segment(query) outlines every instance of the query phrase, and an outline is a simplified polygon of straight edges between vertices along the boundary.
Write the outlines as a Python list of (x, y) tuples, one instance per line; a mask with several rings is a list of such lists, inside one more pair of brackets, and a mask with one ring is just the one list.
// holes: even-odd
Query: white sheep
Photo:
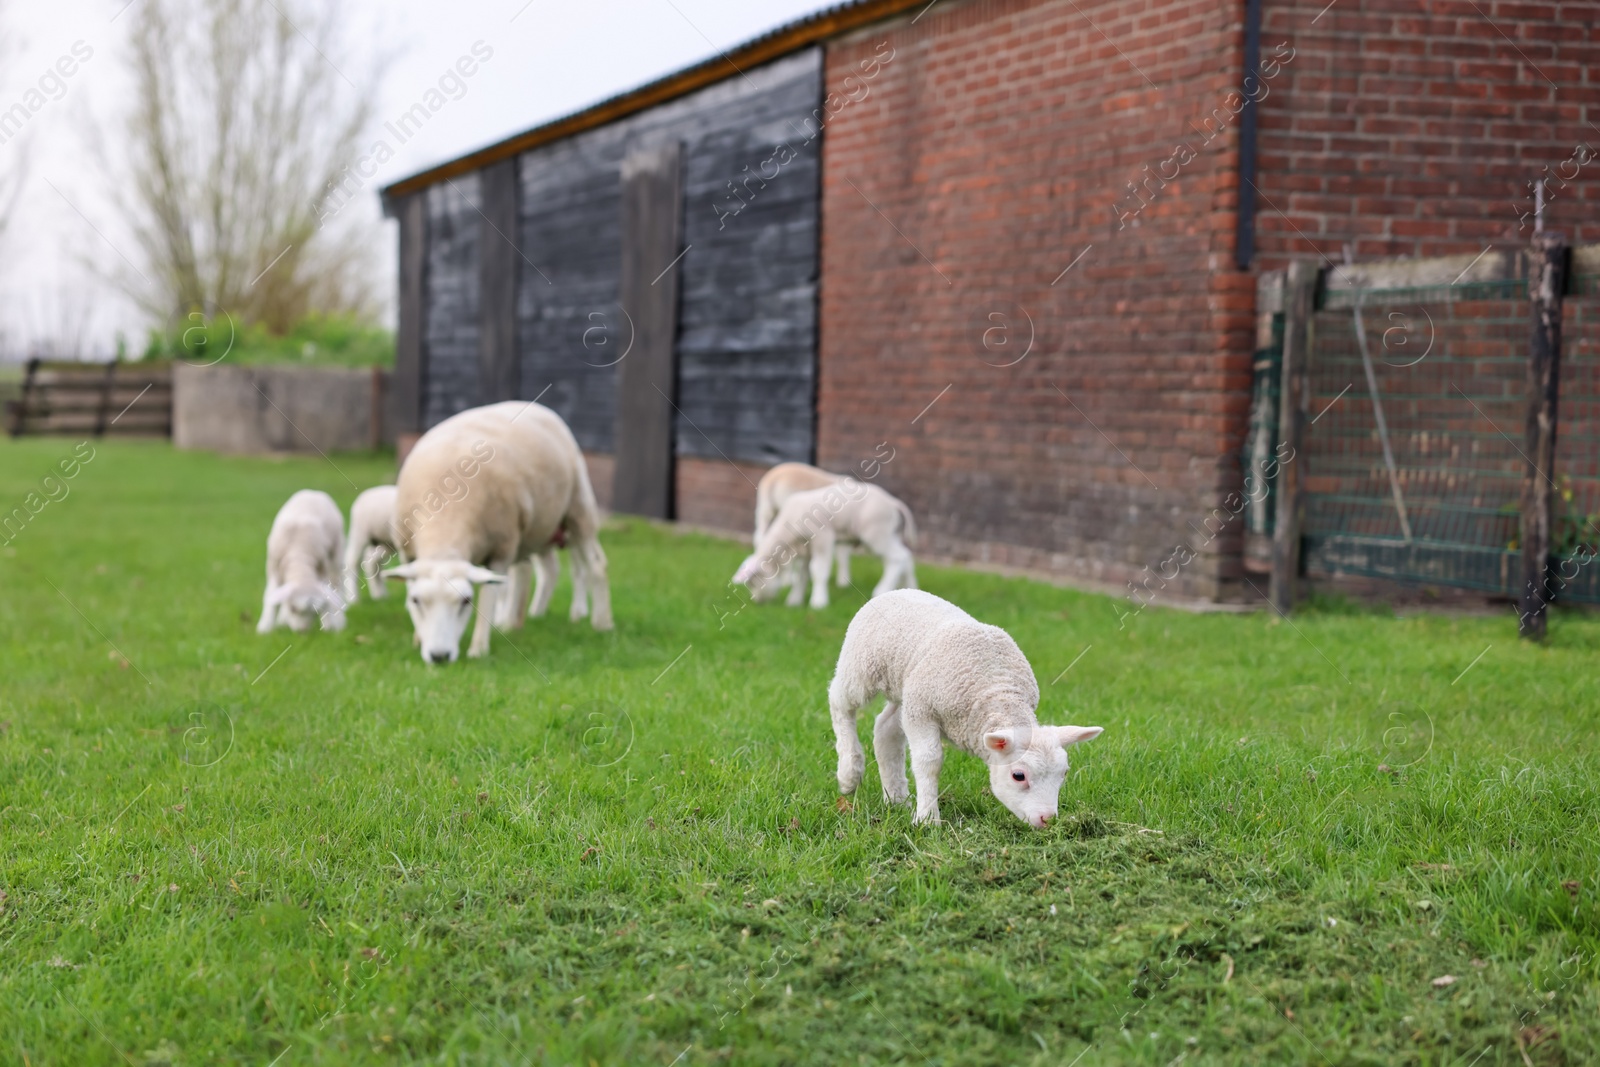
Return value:
[[(873, 597), (897, 588), (916, 588), (913, 556), (907, 543), (915, 541), (915, 522), (907, 505), (877, 486), (846, 478), (826, 488), (795, 493), (781, 507), (754, 551), (739, 567), (731, 581), (748, 585), (755, 600), (770, 598), (782, 573), (797, 559), (808, 555), (811, 581), (810, 607), (820, 609), (829, 604), (828, 576), (835, 548), (840, 541), (861, 545), (884, 559), (884, 570)], [(798, 577), (787, 602), (798, 607), (804, 592), (804, 577)]]
[(559, 415), (535, 402), (511, 401), (463, 411), (435, 426), (417, 441), (400, 472), (395, 517), (396, 548), (409, 562), (386, 573), (407, 580), (407, 603), (424, 663), (454, 662), (472, 608), (474, 587), (478, 587), (478, 615), (467, 655), (478, 658), (487, 654), (498, 599), (496, 589), (518, 565), (537, 557), (548, 563), (550, 546), (563, 540), (569, 545), (575, 574), (574, 620), (590, 613), (595, 630), (612, 629), (606, 559), (597, 537), (601, 519), (580, 447)]
[(988, 763), (991, 792), (1011, 811), (1030, 826), (1043, 827), (1056, 816), (1059, 793), (1068, 770), (1067, 747), (1099, 736), (1102, 727), (1040, 726), (1035, 715), (1040, 693), (1029, 663), (1013, 639), (1001, 628), (980, 623), (956, 606), (924, 591), (899, 589), (865, 603), (849, 624), (828, 694), (836, 741), (838, 786), (843, 794), (853, 793), (864, 775), (865, 757), (856, 729), (857, 711), (880, 693), (888, 699), (874, 726), (874, 748), (885, 798), (897, 805), (909, 799), (905, 768), (907, 746), (916, 787), (916, 823), (939, 823), (938, 786), (945, 740)]
[(358, 598), (358, 578), (365, 575), (370, 596), (376, 600), (386, 597), (386, 582), (380, 567), (387, 558), (397, 555), (397, 538), (393, 529), (397, 489), (392, 484), (370, 488), (359, 494), (351, 508), (348, 538), (344, 555), (344, 594), (347, 604), (354, 604)]
[(323, 630), (336, 631), (345, 628), (344, 601), (334, 583), (339, 581), (344, 538), (343, 515), (331, 497), (322, 491), (302, 490), (293, 494), (277, 513), (267, 539), (266, 585), (261, 616), (256, 629), (259, 634), (268, 634), (280, 623), (297, 632), (307, 632), (314, 618), (320, 617)]
[[(801, 462), (784, 462), (776, 465), (764, 473), (758, 484), (752, 547), (758, 548), (763, 536), (784, 503), (795, 493), (826, 488), (847, 478)], [(784, 584), (793, 587), (792, 604), (797, 605), (804, 593), (802, 560), (795, 558), (782, 581), (771, 586), (773, 593)], [(839, 543), (836, 549), (836, 581), (839, 589), (851, 585), (849, 560), (851, 550), (849, 544)]]

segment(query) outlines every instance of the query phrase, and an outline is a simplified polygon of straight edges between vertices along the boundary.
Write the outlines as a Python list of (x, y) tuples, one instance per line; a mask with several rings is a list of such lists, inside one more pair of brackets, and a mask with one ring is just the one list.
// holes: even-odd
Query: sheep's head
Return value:
[[(343, 622), (343, 601), (328, 583), (302, 582), (278, 587), (273, 593), (272, 603), (278, 611), (278, 619), (293, 631), (301, 633), (309, 631), (319, 618), (324, 619), (324, 626), (329, 629), (339, 629)], [(331, 624), (337, 619), (337, 625)]]
[(1069, 768), (1067, 750), (1071, 745), (1097, 737), (1104, 729), (1100, 727), (1058, 726), (1009, 728), (987, 733), (984, 738), (992, 792), (1012, 813), (1031, 826), (1038, 828), (1046, 826), (1057, 815), (1059, 794)]
[(404, 579), (407, 584), (406, 606), (413, 622), (418, 645), (425, 663), (438, 664), (453, 662), (458, 658), (460, 641), (472, 613), (474, 586), (505, 582), (505, 576), (461, 560), (419, 560), (388, 570), (384, 575)]

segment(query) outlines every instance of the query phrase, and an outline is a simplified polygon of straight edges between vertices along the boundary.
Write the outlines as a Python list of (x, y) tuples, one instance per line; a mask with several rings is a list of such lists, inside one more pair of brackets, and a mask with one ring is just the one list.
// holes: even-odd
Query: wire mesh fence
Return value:
[[(1305, 433), (1306, 487), (1303, 556), (1310, 573), (1357, 575), (1471, 589), (1515, 598), (1522, 582), (1519, 539), (1522, 489), (1529, 464), (1523, 444), (1528, 407), (1529, 303), (1524, 279), (1406, 288), (1343, 288), (1325, 293), (1311, 319), (1311, 398)], [(1555, 599), (1600, 602), (1600, 567), (1587, 566), (1600, 540), (1600, 274), (1579, 274), (1573, 279), (1566, 299), (1555, 473), (1558, 513), (1552, 540), (1552, 570), (1564, 576)]]

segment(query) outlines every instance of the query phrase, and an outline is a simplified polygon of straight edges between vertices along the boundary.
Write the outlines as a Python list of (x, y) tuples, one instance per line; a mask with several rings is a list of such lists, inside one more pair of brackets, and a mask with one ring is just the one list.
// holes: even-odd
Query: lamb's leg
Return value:
[(256, 633), (264, 635), (270, 633), (275, 626), (276, 607), (271, 600), (277, 587), (269, 575), (264, 595), (262, 612), (256, 628)]
[[(387, 593), (387, 581), (381, 571), (389, 551), (383, 546), (375, 544), (368, 548), (363, 561), (362, 567), (370, 597), (375, 600), (384, 599)], [(353, 591), (349, 599), (354, 604), (355, 598)]]
[(805, 600), (806, 584), (806, 561), (797, 555), (782, 569), (780, 583), (790, 586), (790, 592), (785, 602), (788, 607), (801, 607)]
[(571, 546), (573, 567), (575, 574), (581, 567), (583, 571), (582, 580), (588, 592), (591, 604), (591, 625), (593, 629), (604, 631), (613, 629), (614, 625), (611, 608), (607, 572), (607, 559), (596, 537), (591, 533), (587, 538), (579, 537)]
[(846, 588), (852, 585), (850, 571), (850, 560), (851, 550), (849, 545), (839, 544), (836, 549), (836, 583), (838, 588)]
[(569, 613), (569, 620), (575, 622), (584, 619), (589, 614), (589, 605), (584, 570), (579, 565), (579, 556), (574, 552), (570, 558), (572, 574), (572, 584), (573, 588), (572, 601)]
[(833, 560), (835, 542), (831, 530), (825, 527), (812, 538), (810, 560), (810, 577), (812, 585), (810, 597), (810, 608), (819, 610), (826, 608), (829, 603), (828, 582)]
[(839, 682), (836, 678), (829, 691), (830, 712), (836, 739), (837, 765), (837, 778), (841, 794), (851, 794), (856, 790), (864, 774), (865, 764), (865, 753), (856, 732), (856, 714), (860, 706)]
[(938, 824), (940, 820), (938, 801), (939, 779), (944, 757), (942, 737), (936, 724), (915, 713), (908, 715), (902, 710), (901, 723), (910, 751), (911, 768), (916, 787), (916, 814), (913, 822)]
[(901, 725), (898, 705), (892, 701), (887, 703), (875, 720), (874, 733), (874, 750), (885, 798), (889, 803), (900, 804), (906, 802), (909, 796), (906, 772), (906, 738)]
[(537, 618), (545, 615), (559, 579), (560, 569), (558, 550), (554, 547), (549, 547), (533, 559), (532, 564), (535, 586), (532, 603), (528, 613)]
[(913, 561), (910, 549), (896, 536), (887, 546), (883, 554), (884, 562), (883, 576), (873, 590), (873, 597), (895, 589), (916, 587)]
[(341, 586), (345, 602), (352, 605), (357, 601), (359, 589), (358, 580), (364, 550), (366, 546), (356, 530), (352, 530), (350, 540), (346, 543), (341, 578)]

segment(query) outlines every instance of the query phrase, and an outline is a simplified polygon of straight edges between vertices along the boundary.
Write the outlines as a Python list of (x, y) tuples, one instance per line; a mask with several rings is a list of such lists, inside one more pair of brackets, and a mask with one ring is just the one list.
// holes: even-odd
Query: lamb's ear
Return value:
[(473, 566), (467, 573), (467, 578), (475, 584), (500, 584), (508, 581), (508, 576), (493, 571), (485, 567)]
[(1008, 754), (1016, 752), (1026, 744), (1026, 731), (1015, 728), (1007, 728), (984, 734), (984, 744), (989, 750), (999, 753)]
[(269, 606), (280, 606), (286, 602), (291, 594), (292, 587), (286, 584), (277, 586), (271, 593), (268, 598), (267, 602)]
[(381, 572), (385, 578), (395, 578), (409, 580), (418, 577), (415, 563), (406, 563)]
[(743, 561), (730, 581), (734, 584), (747, 584), (758, 572), (760, 568), (758, 557), (753, 553)]
[(1064, 748), (1068, 747), (1074, 744), (1094, 739), (1102, 733), (1104, 728), (1100, 727), (1088, 727), (1067, 725), (1048, 728), (1055, 731), (1056, 743)]

